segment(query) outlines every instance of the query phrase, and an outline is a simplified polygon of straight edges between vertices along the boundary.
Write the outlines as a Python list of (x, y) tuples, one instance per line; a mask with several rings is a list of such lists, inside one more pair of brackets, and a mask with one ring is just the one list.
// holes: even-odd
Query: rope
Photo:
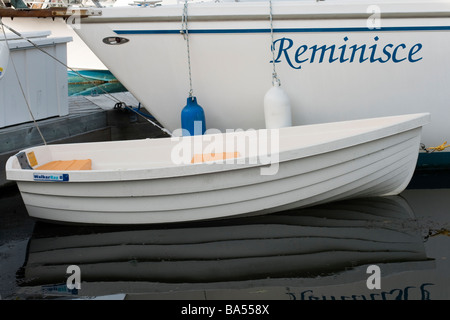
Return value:
[(446, 141), (440, 145), (439, 146), (426, 148), (424, 144), (422, 143), (421, 145), (421, 149), (428, 153), (431, 153), (437, 151), (444, 151), (445, 149), (450, 147), (450, 145), (446, 143), (448, 142)]
[(149, 116), (143, 113), (127, 105), (127, 104), (123, 102), (119, 102), (115, 104), (114, 109), (121, 109), (123, 108), (131, 111), (135, 113), (153, 125), (162, 131), (166, 133), (170, 136), (173, 136), (173, 134), (168, 130), (163, 127), (160, 126), (156, 123), (147, 117)]
[(446, 229), (442, 228), (439, 230), (432, 230), (434, 229), (429, 230), (427, 235), (424, 238), (425, 241), (428, 241), (430, 237), (440, 236), (441, 235), (446, 236), (450, 236), (450, 231)]
[[(30, 107), (29, 103), (22, 85), (19, 77), (13, 57), (12, 58), (12, 54), (10, 57), (18, 82), (20, 89), (24, 99), (30, 115), (37, 130), (45, 146), (47, 143), (41, 131), (33, 114)], [(5, 26), (0, 18), (0, 23), (2, 27), (2, 31), (5, 39), (6, 45), (9, 47), (8, 41), (4, 27)]]
[(281, 83), (280, 79), (279, 79), (276, 71), (275, 56), (274, 40), (273, 23), (272, 0), (269, 0), (270, 12), (270, 22), (271, 38), (272, 44), (271, 42), (272, 60), (273, 69), (272, 78), (272, 84), (274, 85), (276, 81), (280, 87)]
[(189, 37), (188, 26), (188, 0), (185, 0), (183, 11), (182, 20), (182, 30), (180, 30), (180, 32), (183, 36), (186, 41), (187, 49), (188, 68), (189, 76), (189, 82), (190, 88), (189, 93), (189, 97), (192, 98), (193, 96), (192, 75), (191, 70), (190, 49)]

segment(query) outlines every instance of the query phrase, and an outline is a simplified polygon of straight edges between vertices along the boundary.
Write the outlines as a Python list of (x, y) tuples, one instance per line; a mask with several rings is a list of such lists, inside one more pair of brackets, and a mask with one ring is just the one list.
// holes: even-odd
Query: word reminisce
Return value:
[(396, 63), (407, 62), (414, 63), (424, 59), (419, 54), (423, 47), (422, 43), (417, 43), (409, 48), (405, 43), (395, 44), (389, 43), (383, 46), (378, 47), (379, 36), (375, 36), (373, 45), (365, 44), (359, 45), (355, 44), (351, 45), (347, 44), (349, 39), (347, 36), (343, 38), (344, 43), (339, 48), (337, 44), (320, 46), (314, 45), (309, 47), (305, 44), (296, 47), (293, 40), (285, 37), (275, 40), (273, 43), (275, 54), (275, 63), (281, 63), (283, 58), (292, 69), (301, 69), (302, 64), (309, 62), (311, 64), (316, 62), (320, 63), (327, 62), (332, 63), (336, 62), (341, 63), (352, 63), (357, 62), (362, 63), (367, 61), (371, 63), (386, 63), (390, 61)]

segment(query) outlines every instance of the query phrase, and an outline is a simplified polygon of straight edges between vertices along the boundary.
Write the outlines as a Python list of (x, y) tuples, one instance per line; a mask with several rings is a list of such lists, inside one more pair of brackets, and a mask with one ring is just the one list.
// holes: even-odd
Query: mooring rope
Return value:
[(427, 153), (431, 153), (437, 151), (444, 151), (445, 149), (450, 147), (450, 145), (449, 143), (448, 145), (446, 140), (445, 142), (438, 146), (434, 147), (426, 147), (425, 144), (421, 143), (421, 149)]
[(270, 12), (269, 10), (270, 17), (270, 21), (271, 41), (272, 61), (273, 68), (272, 79), (272, 84), (274, 85), (276, 81), (279, 84), (277, 85), (281, 85), (281, 82), (279, 78), (278, 77), (276, 70), (275, 56), (274, 39), (273, 17), (272, 1), (270, 0), (269, 0), (269, 6)]
[(190, 88), (189, 93), (189, 97), (192, 98), (193, 96), (192, 74), (191, 69), (190, 48), (189, 38), (188, 23), (188, 0), (185, 0), (182, 17), (182, 28), (180, 31), (186, 41), (187, 51), (188, 68), (189, 78), (189, 84)]

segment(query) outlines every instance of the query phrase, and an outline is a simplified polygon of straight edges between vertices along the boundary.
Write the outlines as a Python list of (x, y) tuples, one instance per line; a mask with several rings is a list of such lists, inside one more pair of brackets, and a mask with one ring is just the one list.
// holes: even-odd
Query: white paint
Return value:
[[(294, 69), (289, 66), (284, 55), (277, 65), (277, 72), (283, 81), (283, 88), (291, 101), (293, 125), (311, 124), (412, 113), (430, 112), (434, 120), (424, 129), (422, 142), (427, 146), (436, 146), (449, 139), (450, 99), (450, 61), (447, 54), (450, 50), (449, 31), (385, 31), (374, 28), (364, 32), (274, 32), (275, 40), (287, 37), (293, 40), (293, 47), (288, 51), (293, 64), (297, 48), (304, 44), (308, 46), (335, 45), (337, 49), (347, 42), (349, 46), (366, 44), (366, 56), (371, 45), (378, 44), (378, 50), (389, 44), (405, 44), (408, 50), (419, 42), (423, 47), (415, 57), (424, 57), (418, 62), (359, 63), (319, 62), (319, 52), (314, 63), (304, 63), (301, 69)], [(179, 32), (181, 25), (182, 4), (152, 8), (122, 7), (102, 9), (102, 16), (82, 19), (79, 35), (130, 92), (170, 131), (180, 128), (179, 107), (184, 105), (186, 93), (189, 89), (186, 44)], [(192, 76), (196, 94), (205, 105), (208, 128), (227, 129), (265, 128), (262, 98), (271, 84), (272, 61), (270, 33), (228, 33), (209, 34), (189, 33), (190, 41)], [(367, 28), (368, 10), (370, 5), (378, 5), (380, 9), (380, 23), (383, 28), (401, 28), (427, 26), (450, 27), (450, 4), (445, 1), (343, 1), (279, 1), (273, 3), (274, 28)], [(240, 29), (270, 29), (268, 1), (258, 2), (195, 3), (189, 5), (189, 30)], [(117, 35), (116, 30), (172, 30), (174, 34), (132, 34), (118, 35), (131, 40), (123, 45), (108, 46), (101, 42), (103, 38)], [(400, 47), (397, 54), (407, 56), (409, 51)], [(359, 18), (347, 18), (356, 14)]]
[[(66, 64), (67, 44), (72, 39), (68, 37), (48, 37), (49, 32), (37, 32), (33, 33), (25, 33), (24, 36), (31, 39), (38, 49), (27, 41), (11, 34), (7, 34), (8, 39), (7, 43), (10, 51), (8, 70), (0, 81), (0, 128), (27, 122), (34, 120), (39, 120), (57, 116), (63, 116), (69, 114), (68, 99), (67, 69), (55, 60), (52, 56)], [(6, 42), (0, 40), (0, 46)], [(39, 50), (46, 51), (49, 55), (45, 54)], [(11, 65), (13, 60), (15, 68)]]
[(284, 127), (292, 126), (292, 121), (290, 101), (288, 96), (278, 84), (276, 84), (270, 88), (264, 97), (264, 110), (266, 129), (276, 129)]
[(9, 52), (9, 48), (7, 44), (4, 40), (0, 40), (0, 79), (2, 79), (6, 73), (7, 68), (9, 63), (9, 58), (10, 54)]
[[(283, 128), (279, 129), (279, 167), (275, 174), (262, 175), (260, 169), (269, 165), (251, 161), (247, 151), (258, 142), (250, 139), (246, 144), (235, 144), (243, 161), (187, 164), (174, 164), (171, 158), (172, 151), (181, 141), (192, 141), (200, 136), (191, 137), (150, 139), (127, 141), (38, 146), (24, 151), (34, 151), (39, 166), (53, 160), (92, 159), (92, 171), (67, 171), (69, 182), (38, 182), (33, 180), (33, 174), (59, 173), (54, 171), (22, 170), (15, 155), (8, 159), (6, 166), (7, 179), (16, 181), (30, 216), (50, 220), (86, 223), (121, 224), (161, 223), (219, 218), (250, 214), (263, 214), (318, 204), (350, 197), (394, 195), (404, 190), (412, 177), (417, 160), (422, 126), (430, 119), (428, 114), (402, 116)], [(202, 136), (205, 146), (214, 137), (228, 141), (246, 138), (246, 131)]]

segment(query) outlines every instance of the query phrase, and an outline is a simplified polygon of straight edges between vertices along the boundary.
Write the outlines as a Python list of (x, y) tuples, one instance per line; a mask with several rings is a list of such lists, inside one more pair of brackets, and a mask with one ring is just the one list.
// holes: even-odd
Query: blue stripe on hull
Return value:
[[(401, 31), (403, 32), (408, 31), (450, 31), (450, 26), (412, 26), (410, 27), (385, 27), (374, 29), (370, 29), (366, 27), (352, 27), (330, 28), (277, 28), (273, 30), (276, 33), (313, 33), (336, 32), (378, 32)], [(189, 30), (189, 33), (194, 34), (235, 34), (258, 33), (269, 33), (272, 31), (268, 28), (262, 29), (195, 29)], [(180, 34), (180, 30), (114, 30), (115, 33), (120, 35), (143, 34)]]

